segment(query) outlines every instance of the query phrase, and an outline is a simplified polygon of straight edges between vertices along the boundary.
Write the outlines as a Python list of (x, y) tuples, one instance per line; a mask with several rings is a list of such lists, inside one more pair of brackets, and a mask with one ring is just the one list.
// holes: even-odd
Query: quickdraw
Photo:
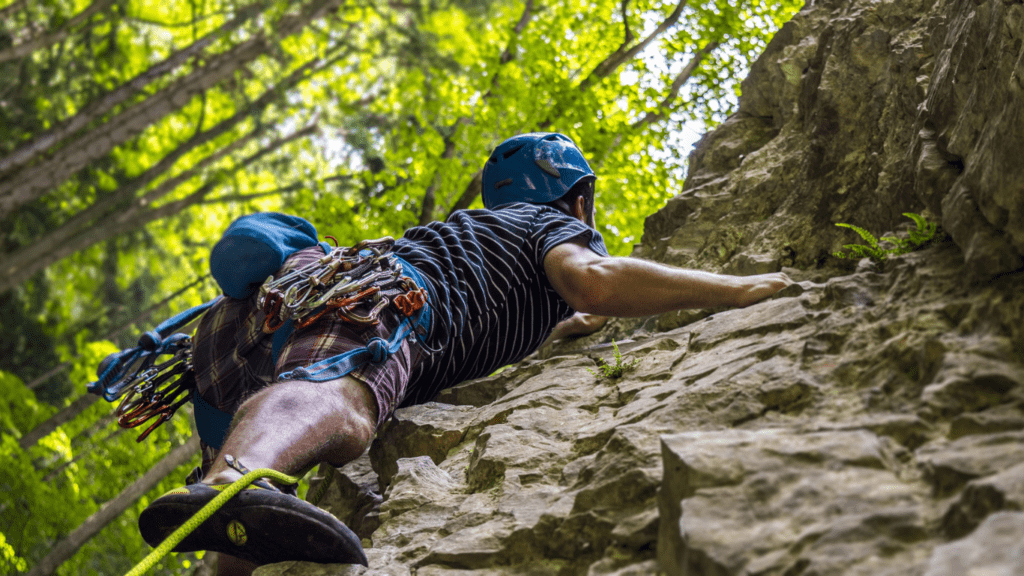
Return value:
[[(390, 305), (409, 318), (426, 304), (426, 291), (407, 276), (402, 276), (403, 266), (390, 254), (395, 242), (391, 236), (379, 239), (362, 241), (350, 248), (336, 248), (317, 261), (290, 272), (277, 279), (269, 277), (260, 289), (259, 300), (266, 317), (263, 327), (265, 333), (274, 333), (292, 319), (296, 328), (303, 328), (315, 322), (326, 314), (333, 313), (339, 318), (357, 325), (376, 325), (379, 321), (379, 315)], [(354, 311), (360, 305), (369, 302), (375, 304), (365, 316)]]
[[(187, 336), (167, 343), (166, 348), (145, 359), (131, 375), (126, 378), (122, 389), (126, 391), (115, 412), (118, 423), (122, 428), (136, 428), (156, 417), (156, 420), (136, 439), (139, 443), (162, 424), (170, 419), (178, 409), (191, 399), (191, 392), (194, 388), (194, 377), (191, 354), (191, 339)], [(170, 359), (158, 364), (153, 360), (161, 353), (174, 353)]]

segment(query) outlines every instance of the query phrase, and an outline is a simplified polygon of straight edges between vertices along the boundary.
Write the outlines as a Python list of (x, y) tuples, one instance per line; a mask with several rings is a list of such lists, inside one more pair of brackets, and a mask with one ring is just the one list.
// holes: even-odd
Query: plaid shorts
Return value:
[[(224, 297), (202, 316), (193, 341), (193, 363), (199, 395), (215, 408), (233, 415), (244, 401), (262, 389), (275, 383), (279, 374), (326, 359), (356, 348), (364, 347), (371, 338), (378, 337), (387, 339), (403, 318), (390, 307), (380, 314), (380, 323), (374, 326), (358, 326), (342, 320), (333, 314), (326, 314), (308, 327), (294, 330), (281, 349), (275, 366), (272, 355), (272, 336), (261, 331), (266, 316), (257, 304), (258, 294), (243, 300)], [(368, 363), (354, 370), (348, 375), (367, 385), (376, 397), (378, 410), (378, 427), (387, 420), (405, 396), (414, 362), (419, 358), (419, 347), (411, 347), (406, 339), (398, 351), (381, 364)], [(319, 259), (324, 254), (319, 246), (298, 251), (289, 257), (276, 277)], [(208, 472), (218, 450), (201, 441), (203, 456), (202, 472)], [(364, 316), (373, 305), (367, 302), (364, 309), (357, 307), (355, 312)]]

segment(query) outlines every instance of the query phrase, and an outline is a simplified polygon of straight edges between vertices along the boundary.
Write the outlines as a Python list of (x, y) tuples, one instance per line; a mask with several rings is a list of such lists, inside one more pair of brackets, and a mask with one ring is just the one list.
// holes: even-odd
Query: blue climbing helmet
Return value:
[(597, 179), (594, 173), (573, 141), (561, 133), (538, 133), (520, 134), (508, 139), (495, 148), (485, 165), (482, 177), (482, 194), (485, 207), (489, 209), (512, 202), (546, 203), (559, 199), (576, 184), (585, 179)]

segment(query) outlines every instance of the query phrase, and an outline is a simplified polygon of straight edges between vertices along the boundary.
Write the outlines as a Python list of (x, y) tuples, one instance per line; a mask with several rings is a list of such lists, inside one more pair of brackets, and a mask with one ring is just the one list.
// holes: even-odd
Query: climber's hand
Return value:
[(556, 325), (551, 334), (539, 348), (543, 348), (560, 339), (571, 336), (583, 336), (591, 334), (595, 332), (604, 326), (608, 319), (607, 317), (577, 312), (574, 316)]
[(744, 277), (745, 286), (736, 305), (739, 307), (746, 307), (761, 301), (775, 294), (795, 282), (786, 273), (772, 273), (759, 275)]

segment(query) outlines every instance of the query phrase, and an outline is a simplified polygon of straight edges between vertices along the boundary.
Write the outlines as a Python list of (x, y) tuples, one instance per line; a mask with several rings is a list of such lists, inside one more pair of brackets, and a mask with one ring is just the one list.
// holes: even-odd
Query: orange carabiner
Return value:
[(165, 406), (164, 409), (156, 413), (158, 415), (158, 419), (137, 438), (137, 443), (141, 442), (152, 432), (158, 427), (170, 419), (173, 414), (170, 410), (170, 406)]
[(263, 328), (262, 329), (265, 334), (271, 334), (283, 326), (285, 322), (278, 317), (280, 311), (284, 301), (284, 299), (280, 292), (275, 291), (268, 294), (264, 301), (264, 311), (266, 316)]
[(396, 297), (394, 300), (396, 306), (402, 314), (408, 317), (424, 307), (426, 303), (426, 295), (425, 290), (421, 288)]

